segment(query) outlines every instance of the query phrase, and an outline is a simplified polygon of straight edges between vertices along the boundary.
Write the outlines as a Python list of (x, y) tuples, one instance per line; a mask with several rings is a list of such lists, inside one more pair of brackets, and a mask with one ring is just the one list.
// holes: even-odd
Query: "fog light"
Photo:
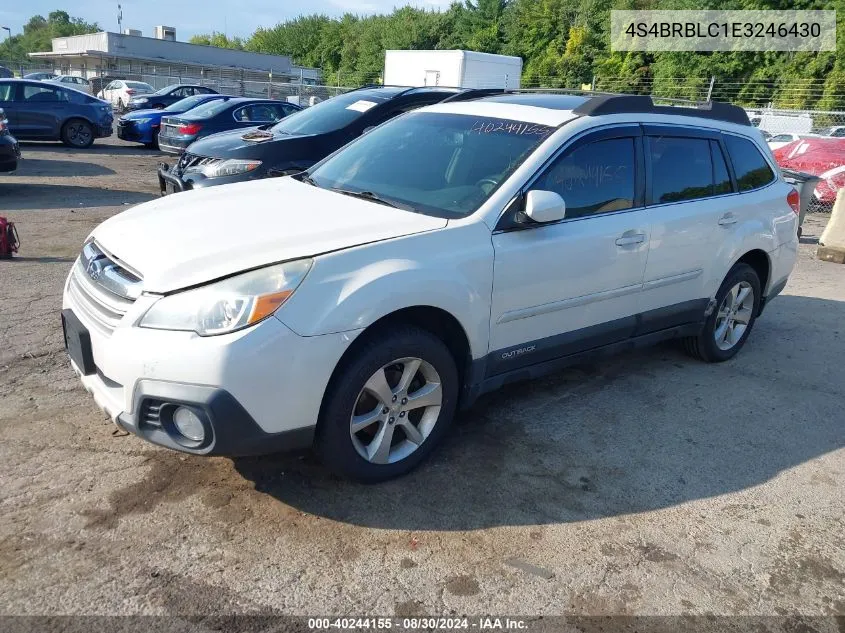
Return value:
[(175, 411), (172, 416), (174, 427), (185, 437), (196, 442), (200, 442), (204, 439), (205, 429), (201, 419), (192, 409), (180, 406)]

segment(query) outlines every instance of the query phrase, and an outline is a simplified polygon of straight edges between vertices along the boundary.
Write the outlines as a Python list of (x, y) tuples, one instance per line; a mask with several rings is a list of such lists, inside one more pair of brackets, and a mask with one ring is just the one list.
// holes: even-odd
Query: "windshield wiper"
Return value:
[(300, 181), (305, 183), (316, 187), (320, 187), (306, 172), (302, 172), (294, 175), (292, 177)]
[(394, 208), (414, 212), (416, 212), (416, 209), (407, 204), (403, 204), (391, 199), (384, 198), (373, 192), (369, 191), (354, 191), (337, 188), (332, 188), (331, 190), (342, 194), (375, 202)]

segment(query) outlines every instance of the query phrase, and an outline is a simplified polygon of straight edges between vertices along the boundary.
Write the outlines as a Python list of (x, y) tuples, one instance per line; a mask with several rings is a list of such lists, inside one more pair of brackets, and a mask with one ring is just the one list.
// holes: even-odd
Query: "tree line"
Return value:
[[(791, 108), (845, 109), (845, 29), (840, 28), (836, 52), (795, 52), (650, 53), (610, 51), (609, 43), (610, 9), (701, 9), (694, 0), (463, 0), (440, 12), (406, 6), (382, 15), (304, 16), (272, 26), (260, 26), (246, 39), (215, 33), (190, 38), (195, 43), (289, 56), (299, 65), (322, 68), (325, 83), (349, 87), (381, 80), (385, 49), (462, 49), (520, 56), (523, 60), (523, 87), (581, 88), (588, 84), (598, 90), (699, 99), (710, 92), (710, 82), (713, 77), (712, 98), (748, 105), (772, 105)], [(65, 11), (54, 11), (46, 19), (35, 15), (12, 41), (13, 54), (19, 57), (33, 51), (50, 50), (50, 38), (97, 31), (99, 26), (69, 16)], [(845, 0), (712, 0), (707, 9), (836, 9), (839, 28), (845, 23)]]
[[(845, 109), (845, 29), (840, 28), (836, 52), (751, 52), (671, 53), (611, 52), (609, 45), (610, 9), (701, 9), (694, 0), (466, 0), (453, 3), (446, 11), (428, 11), (407, 6), (385, 15), (360, 16), (349, 13), (337, 18), (320, 15), (305, 16), (269, 27), (260, 27), (246, 40), (214, 33), (193, 38), (195, 42), (291, 56), (297, 64), (321, 68), (328, 84), (351, 85), (380, 80), (386, 49), (461, 49), (520, 56), (523, 60), (523, 87), (581, 88), (588, 84), (599, 90), (699, 99), (708, 94), (713, 77), (712, 98), (750, 105), (774, 105), (787, 108)], [(838, 27), (845, 25), (845, 0), (713, 0), (707, 9), (837, 9)]]

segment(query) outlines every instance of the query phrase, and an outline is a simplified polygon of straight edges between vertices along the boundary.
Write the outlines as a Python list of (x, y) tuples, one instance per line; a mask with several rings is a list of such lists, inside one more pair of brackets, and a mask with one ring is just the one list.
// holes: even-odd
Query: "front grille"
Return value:
[(128, 270), (106, 254), (92, 241), (85, 245), (69, 279), (68, 290), (76, 306), (88, 322), (92, 324), (106, 334), (111, 334), (125, 314), (140, 295), (142, 281), (140, 277)]
[(224, 159), (222, 159), (195, 155), (187, 152), (183, 153), (178, 162), (176, 167), (177, 173), (184, 173), (186, 169), (200, 167), (206, 165), (214, 164)]

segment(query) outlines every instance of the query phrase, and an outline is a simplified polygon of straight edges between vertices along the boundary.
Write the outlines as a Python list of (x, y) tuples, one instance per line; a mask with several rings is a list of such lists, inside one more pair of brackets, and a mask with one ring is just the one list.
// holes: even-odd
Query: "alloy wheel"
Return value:
[(717, 347), (724, 351), (732, 349), (743, 337), (752, 319), (755, 302), (754, 290), (749, 282), (742, 281), (732, 287), (723, 299), (716, 316), (714, 336)]
[(359, 455), (369, 462), (377, 464), (390, 464), (403, 460), (420, 447), (433, 430), (440, 414), (443, 398), (440, 375), (431, 364), (419, 358), (407, 357), (395, 360), (383, 366), (370, 377), (358, 394), (350, 418), (350, 433), (353, 444)]
[(75, 146), (82, 147), (86, 146), (90, 143), (92, 135), (90, 127), (85, 122), (78, 122), (76, 123), (70, 123), (68, 127), (68, 140)]

